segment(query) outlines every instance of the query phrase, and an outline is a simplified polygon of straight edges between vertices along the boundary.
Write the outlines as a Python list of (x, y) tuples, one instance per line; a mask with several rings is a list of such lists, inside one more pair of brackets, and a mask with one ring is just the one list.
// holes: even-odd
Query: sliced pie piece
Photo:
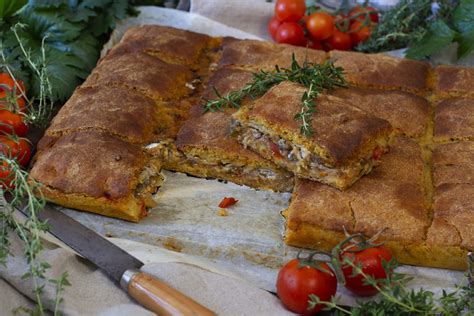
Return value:
[(474, 82), (474, 68), (470, 67), (465, 67), (445, 65), (440, 65), (435, 68), (435, 89), (436, 97), (450, 97), (448, 96), (457, 97), (474, 97), (474, 89), (472, 86), (472, 82)]
[(344, 99), (360, 109), (380, 118), (387, 120), (397, 132), (412, 137), (420, 137), (425, 131), (428, 124), (430, 109), (428, 101), (421, 97), (404, 91), (372, 89), (364, 88), (350, 87), (346, 89), (335, 89), (331, 94)]
[(147, 215), (147, 209), (155, 205), (151, 196), (160, 186), (163, 180), (160, 170), (161, 166), (156, 160), (151, 160), (141, 147), (127, 142), (105, 133), (94, 131), (78, 131), (59, 138), (46, 136), (38, 147), (39, 151), (35, 158), (35, 163), (30, 173), (31, 179), (40, 183), (41, 194), (48, 200), (64, 206), (92, 212), (107, 216), (114, 217), (136, 222)]
[(327, 251), (344, 239), (344, 228), (351, 233), (360, 232), (370, 236), (383, 229), (381, 238), (392, 251), (397, 259), (402, 263), (429, 266), (440, 266), (435, 262), (428, 260), (426, 246), (424, 245), (425, 233), (430, 223), (429, 214), (429, 209), (423, 186), (423, 162), (420, 147), (416, 142), (402, 138), (398, 138), (391, 147), (391, 151), (382, 158), (382, 163), (374, 172), (363, 178), (344, 192), (319, 183), (306, 180), (297, 180), (289, 208), (285, 212), (287, 223), (285, 241), (290, 245)]
[[(242, 147), (230, 134), (230, 123), (231, 115), (236, 109), (205, 113), (201, 105), (196, 105), (192, 110), (189, 118), (180, 130), (176, 142), (176, 147), (173, 143), (165, 142), (151, 145), (147, 147), (150, 152), (161, 160), (165, 169), (183, 172), (200, 177), (211, 177), (259, 188), (271, 189), (275, 191), (291, 191), (293, 186), (293, 175), (251, 151)], [(230, 91), (240, 88), (253, 78), (253, 74), (241, 70), (229, 69), (219, 69), (211, 78), (203, 96), (208, 99), (215, 98), (214, 88), (224, 95)]]
[(386, 121), (368, 114), (351, 105), (348, 101), (334, 96), (322, 96), (315, 100), (317, 109), (313, 116), (313, 135), (308, 137), (301, 134), (300, 129), (301, 121), (295, 120), (295, 115), (301, 111), (301, 98), (307, 89), (299, 84), (284, 82), (269, 90), (265, 95), (251, 103), (248, 107), (243, 107), (233, 115), (234, 120), (233, 131), (240, 143), (258, 153), (263, 157), (294, 173), (298, 177), (306, 178), (325, 183), (340, 189), (346, 189), (363, 175), (369, 173), (379, 160), (381, 154), (386, 151), (392, 130), (391, 125)]
[(187, 66), (168, 63), (158, 58), (149, 55), (145, 53), (134, 53), (119, 55), (104, 60), (96, 67), (81, 87), (100, 86), (117, 86), (137, 90), (145, 94), (154, 99), (161, 100), (173, 100), (184, 97), (189, 96), (193, 91), (192, 81), (195, 79), (192, 70)]
[(170, 138), (175, 138), (180, 127), (188, 116), (190, 106), (196, 101), (192, 99), (186, 99), (179, 101), (156, 101), (134, 90), (116, 86), (91, 87), (78, 88), (52, 121), (46, 133), (51, 136), (61, 136), (79, 130), (97, 129), (109, 133), (133, 143), (146, 144)]
[(425, 94), (428, 87), (427, 85), (430, 67), (428, 63), (393, 57), (383, 54), (366, 54), (353, 52), (338, 51), (334, 50), (330, 52), (330, 58), (336, 66), (342, 67), (346, 73), (345, 78), (351, 83), (358, 86), (387, 89), (400, 89), (421, 94)]
[(438, 103), (435, 112), (435, 118), (434, 137), (435, 141), (442, 142), (456, 140), (474, 140), (474, 99), (458, 98), (449, 98)]
[(249, 69), (255, 71), (263, 70), (270, 71), (275, 70), (276, 64), (281, 68), (289, 68), (291, 65), (293, 53), (298, 63), (302, 64), (306, 61), (313, 63), (322, 64), (326, 58), (326, 53), (322, 51), (282, 44), (275, 44), (267, 41), (245, 40), (239, 40), (232, 38), (225, 38), (223, 46), (222, 57), (219, 63), (220, 67), (230, 66)]

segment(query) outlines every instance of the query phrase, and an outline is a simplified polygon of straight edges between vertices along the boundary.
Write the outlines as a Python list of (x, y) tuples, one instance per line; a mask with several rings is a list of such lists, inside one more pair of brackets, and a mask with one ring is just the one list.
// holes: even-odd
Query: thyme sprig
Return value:
[[(23, 307), (17, 310), (35, 315), (45, 315), (45, 302), (41, 297), (47, 282), (54, 284), (56, 291), (56, 296), (53, 302), (47, 302), (55, 315), (59, 315), (59, 307), (62, 301), (62, 294), (65, 288), (69, 283), (66, 272), (56, 279), (48, 279), (45, 274), (50, 265), (46, 261), (40, 260), (39, 255), (44, 248), (40, 234), (47, 232), (49, 226), (38, 218), (38, 212), (45, 207), (45, 200), (41, 194), (39, 184), (30, 179), (27, 171), (23, 170), (11, 153), (0, 153), (0, 186), (1, 192), (0, 203), (0, 264), (6, 265), (7, 257), (11, 255), (10, 233), (14, 231), (23, 244), (25, 257), (28, 263), (28, 270), (21, 278), (26, 279), (31, 279), (33, 284), (33, 292), (35, 297), (36, 307), (32, 310)], [(25, 116), (25, 121), (37, 125), (41, 125), (47, 123), (52, 114), (55, 107), (52, 96), (52, 87), (46, 70), (47, 60), (47, 55), (44, 49), (44, 38), (41, 48), (41, 58), (35, 61), (31, 56), (31, 52), (25, 48), (24, 44), (18, 34), (18, 30), (24, 26), (16, 24), (11, 29), (18, 43), (28, 67), (39, 79), (39, 94), (28, 99), (24, 90), (20, 91), (22, 95), (28, 102), (28, 112)], [(16, 83), (17, 79), (12, 69), (8, 63), (5, 51), (0, 40), (0, 67), (9, 74)], [(14, 216), (15, 208), (24, 207), (29, 215), (26, 221), (20, 221)], [(9, 203), (4, 199), (9, 196)]]
[[(453, 291), (448, 292), (443, 290), (440, 297), (436, 297), (435, 293), (421, 288), (416, 290), (408, 288), (408, 284), (413, 278), (404, 274), (395, 272), (399, 264), (394, 258), (390, 262), (381, 261), (387, 277), (383, 279), (377, 279), (364, 273), (362, 266), (353, 262), (351, 258), (345, 257), (336, 267), (332, 261), (336, 274), (339, 266), (352, 266), (352, 276), (361, 275), (364, 279), (364, 284), (369, 285), (377, 289), (379, 293), (376, 300), (368, 301), (357, 301), (358, 305), (348, 309), (339, 305), (338, 302), (339, 298), (333, 297), (331, 301), (322, 301), (314, 294), (309, 295), (308, 300), (308, 310), (313, 309), (316, 305), (322, 304), (326, 306), (325, 310), (331, 310), (332, 314), (337, 315), (371, 316), (386, 315), (441, 315), (445, 316), (470, 315), (474, 315), (474, 281), (473, 277), (474, 271), (473, 261), (474, 257), (472, 253), (468, 253), (468, 269), (464, 278), (459, 283)], [(333, 259), (339, 259), (339, 256)]]
[(253, 74), (253, 80), (245, 85), (242, 89), (229, 92), (224, 97), (214, 88), (215, 93), (217, 98), (212, 100), (205, 99), (204, 112), (221, 110), (226, 107), (239, 108), (242, 101), (246, 98), (254, 99), (261, 96), (274, 86), (285, 81), (295, 82), (309, 88), (302, 96), (301, 100), (302, 104), (301, 111), (295, 115), (294, 119), (302, 122), (300, 129), (301, 134), (308, 136), (313, 135), (312, 122), (312, 116), (316, 111), (315, 99), (325, 90), (330, 90), (336, 87), (346, 87), (347, 85), (343, 75), (343, 68), (335, 66), (330, 60), (321, 65), (305, 61), (301, 66), (297, 61), (293, 53), (291, 67), (289, 68), (281, 68), (276, 64), (275, 70), (270, 72), (262, 70)]

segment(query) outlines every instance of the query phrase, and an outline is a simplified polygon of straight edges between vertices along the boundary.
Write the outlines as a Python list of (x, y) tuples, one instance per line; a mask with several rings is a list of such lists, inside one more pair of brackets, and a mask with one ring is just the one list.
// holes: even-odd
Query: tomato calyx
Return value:
[[(298, 268), (310, 267), (318, 270), (324, 273), (333, 274), (333, 272), (324, 267), (328, 264), (332, 263), (331, 256), (331, 254), (326, 252), (320, 251), (314, 251), (310, 253), (307, 257), (302, 257), (302, 251), (298, 251), (296, 258), (298, 261)], [(323, 255), (329, 257), (329, 259), (327, 260), (321, 259), (317, 259), (313, 258), (317, 255)]]

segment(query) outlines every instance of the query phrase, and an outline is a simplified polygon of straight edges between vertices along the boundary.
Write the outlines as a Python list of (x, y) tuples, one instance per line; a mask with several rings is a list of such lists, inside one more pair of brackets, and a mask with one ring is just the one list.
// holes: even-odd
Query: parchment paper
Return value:
[[(259, 191), (243, 186), (212, 180), (201, 179), (177, 173), (165, 172), (166, 181), (156, 196), (158, 206), (152, 210), (147, 218), (137, 224), (72, 210), (63, 209), (67, 214), (105, 236), (121, 238), (161, 247), (184, 254), (189, 254), (210, 259), (217, 264), (215, 268), (220, 266), (234, 272), (233, 276), (244, 278), (265, 289), (275, 292), (275, 282), (277, 273), (282, 264), (294, 256), (299, 249), (286, 246), (282, 240), (284, 225), (280, 212), (288, 206), (290, 194), (279, 194), (268, 191)], [(129, 26), (141, 24), (161, 24), (208, 34), (215, 36), (233, 36), (239, 38), (258, 38), (255, 36), (229, 27), (197, 15), (174, 10), (152, 7), (142, 7), (140, 17), (126, 20), (118, 26), (106, 48), (113, 46)], [(407, 266), (402, 266), (399, 271), (415, 276), (412, 286), (417, 288), (421, 286), (437, 293), (442, 289), (451, 290), (462, 278), (462, 272)], [(218, 216), (218, 203), (226, 196), (232, 196), (240, 201), (228, 211), (228, 216)], [(354, 298), (342, 289), (339, 293), (343, 304), (354, 304)], [(173, 260), (186, 261), (184, 256)], [(133, 243), (132, 248), (139, 247)]]

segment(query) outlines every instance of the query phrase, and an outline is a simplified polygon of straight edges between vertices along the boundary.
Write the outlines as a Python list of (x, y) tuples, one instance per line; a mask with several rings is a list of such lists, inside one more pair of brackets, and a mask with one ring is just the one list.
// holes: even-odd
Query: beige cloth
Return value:
[[(153, 263), (144, 265), (142, 271), (149, 273), (196, 300), (221, 315), (290, 315), (275, 296), (245, 281), (209, 271), (193, 265), (173, 262)], [(133, 302), (131, 298), (110, 280), (106, 276), (103, 272), (70, 251), (56, 246), (45, 241), (47, 248), (41, 254), (41, 259), (49, 262), (52, 267), (47, 270), (47, 278), (58, 278), (63, 271), (67, 271), (72, 286), (67, 287), (63, 294), (64, 301), (61, 305), (60, 312), (69, 315), (130, 315), (145, 316), (153, 314)], [(32, 279), (22, 280), (21, 278), (28, 268), (21, 243), (16, 235), (11, 235), (13, 255), (8, 258), (6, 267), (0, 266), (0, 315), (11, 315), (19, 306), (32, 307), (32, 302), (26, 298), (34, 299)], [(53, 308), (51, 302), (55, 297), (54, 285), (46, 282), (42, 301), (48, 309)]]
[(190, 12), (195, 13), (229, 26), (255, 35), (264, 39), (270, 39), (270, 37), (267, 29), (267, 25), (274, 12), (274, 3), (270, 3), (264, 0), (192, 0), (191, 3)]

